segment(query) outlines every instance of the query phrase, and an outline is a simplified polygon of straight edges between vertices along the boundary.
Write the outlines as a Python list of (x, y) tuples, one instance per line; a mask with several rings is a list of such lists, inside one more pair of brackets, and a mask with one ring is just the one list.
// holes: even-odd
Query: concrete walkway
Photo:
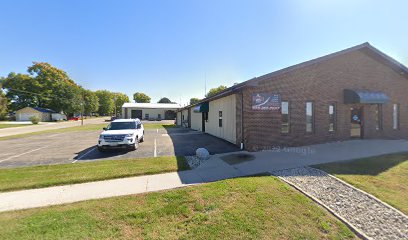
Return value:
[(6, 211), (69, 203), (86, 200), (142, 193), (169, 189), (183, 187), (195, 184), (202, 183), (243, 176), (317, 164), (337, 161), (341, 161), (384, 154), (406, 151), (408, 150), (408, 141), (404, 140), (358, 140), (324, 144), (295, 148), (283, 149), (278, 149), (266, 152), (246, 153), (254, 156), (253, 160), (248, 161), (235, 164), (227, 164), (221, 157), (234, 153), (215, 155), (197, 168), (187, 171), (119, 179), (53, 187), (12, 192), (0, 193), (0, 211)]
[[(79, 126), (81, 125), (81, 121), (68, 121), (66, 122), (59, 122), (41, 123), (37, 125), (25, 126), (16, 127), (0, 129), (0, 137), (12, 136), (13, 135), (23, 134), (35, 132), (65, 128), (70, 127)], [(106, 118), (94, 118), (90, 119), (84, 119), (84, 125), (93, 124), (105, 123)]]

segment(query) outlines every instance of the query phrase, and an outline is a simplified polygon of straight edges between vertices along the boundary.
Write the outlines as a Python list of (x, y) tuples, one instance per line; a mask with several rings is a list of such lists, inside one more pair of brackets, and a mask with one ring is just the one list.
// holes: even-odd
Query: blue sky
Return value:
[(177, 102), (187, 103), (190, 97), (204, 97), (204, 79), (207, 78), (207, 89), (223, 84), (228, 86), (292, 65), (368, 41), (374, 46), (408, 66), (408, 17), (406, 13), (408, 1), (345, 0), (337, 1), (315, 0), (289, 0), (283, 1), (262, 0), (234, 1), (210, 0), (162, 1), (152, 0), (140, 1), (48, 0), (25, 1), (15, 0), (1, 0), (0, 5), (0, 76), (5, 76), (10, 72), (24, 72), (33, 61), (45, 61), (68, 72), (71, 78), (86, 88), (94, 90), (103, 89), (127, 93), (130, 97), (135, 92), (146, 92), (154, 102), (165, 96)]

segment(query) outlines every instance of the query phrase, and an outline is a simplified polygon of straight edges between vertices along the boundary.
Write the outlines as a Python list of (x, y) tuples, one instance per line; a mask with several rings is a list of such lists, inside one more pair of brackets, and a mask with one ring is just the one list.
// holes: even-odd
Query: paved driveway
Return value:
[(151, 129), (145, 130), (145, 142), (141, 143), (138, 150), (134, 151), (120, 150), (111, 150), (103, 153), (98, 151), (95, 145), (98, 139), (100, 131), (73, 132), (39, 135), (23, 138), (7, 140), (0, 140), (0, 167), (14, 167), (51, 164), (66, 163), (76, 163), (106, 159), (123, 159), (147, 157), (162, 156), (183, 156), (194, 155), (197, 148), (204, 147), (208, 149), (211, 154), (215, 154), (236, 151), (240, 150), (235, 145), (207, 134), (180, 128), (171, 128), (167, 130), (161, 129)]

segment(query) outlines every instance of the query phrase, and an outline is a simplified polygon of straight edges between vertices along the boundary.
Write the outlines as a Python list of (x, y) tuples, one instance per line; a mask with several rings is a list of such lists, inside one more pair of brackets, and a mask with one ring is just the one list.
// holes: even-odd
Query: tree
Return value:
[(207, 92), (206, 97), (210, 97), (215, 95), (220, 92), (226, 89), (227, 89), (227, 87), (223, 85), (218, 86), (220, 87), (210, 89), (208, 93)]
[(197, 103), (201, 100), (198, 98), (191, 98), (190, 101), (190, 105), (192, 105)]
[(1, 88), (1, 78), (0, 80), (0, 120), (4, 120), (7, 115), (8, 111), (8, 101), (6, 97), (6, 96)]
[(90, 115), (95, 112), (98, 112), (99, 106), (99, 99), (96, 93), (89, 90), (83, 90), (84, 106), (84, 111), (85, 115)]
[(78, 85), (71, 79), (69, 77), (66, 72), (60, 69), (55, 67), (48, 63), (44, 62), (35, 62), (28, 69), (29, 74), (34, 77), (39, 86), (36, 92), (45, 95), (45, 98), (39, 99), (41, 100), (39, 103), (40, 107), (46, 107), (54, 110), (58, 112), (62, 111), (68, 114), (72, 114), (81, 111), (82, 93), (82, 88)]
[(166, 97), (161, 98), (158, 102), (159, 103), (172, 103), (170, 99)]
[(49, 99), (45, 94), (32, 94), (40, 90), (40, 85), (37, 80), (29, 75), (25, 74), (18, 74), (11, 72), (7, 77), (2, 79), (2, 86), (6, 91), (6, 97), (10, 100), (11, 104), (10, 106), (11, 110), (15, 111), (28, 106), (35, 107), (40, 107), (42, 103)]
[(150, 103), (151, 98), (145, 94), (143, 93), (136, 92), (135, 94), (134, 92), (133, 98), (135, 102), (140, 103)]
[(106, 90), (99, 90), (95, 92), (98, 98), (99, 102), (99, 107), (98, 111), (99, 115), (103, 116), (107, 116), (112, 114), (114, 111), (114, 104), (113, 93), (110, 92)]
[(114, 93), (114, 97), (116, 109), (116, 111), (120, 113), (123, 105), (125, 103), (130, 102), (129, 98), (126, 94), (120, 93)]

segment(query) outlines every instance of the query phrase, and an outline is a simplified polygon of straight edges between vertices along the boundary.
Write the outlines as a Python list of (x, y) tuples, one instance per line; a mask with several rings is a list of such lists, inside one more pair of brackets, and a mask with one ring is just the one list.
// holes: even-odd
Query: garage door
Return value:
[(20, 118), (19, 116), (19, 121), (30, 121), (30, 118), (34, 116), (36, 116), (36, 114), (34, 113), (21, 113), (19, 114)]

